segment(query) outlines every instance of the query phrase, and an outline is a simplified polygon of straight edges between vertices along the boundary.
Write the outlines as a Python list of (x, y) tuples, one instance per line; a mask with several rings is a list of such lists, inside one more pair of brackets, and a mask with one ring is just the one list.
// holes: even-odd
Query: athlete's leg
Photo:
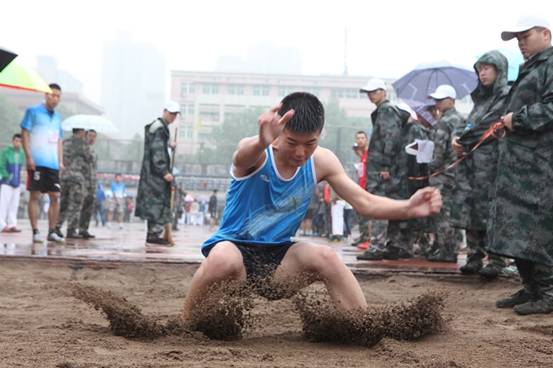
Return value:
[(246, 270), (243, 263), (242, 255), (238, 248), (231, 242), (225, 241), (217, 244), (211, 249), (208, 256), (202, 263), (194, 275), (188, 292), (185, 298), (182, 316), (183, 321), (189, 321), (193, 308), (205, 293), (211, 285), (224, 280), (235, 280), (246, 281)]
[[(349, 310), (359, 308), (366, 308), (367, 304), (359, 283), (352, 273), (338, 257), (335, 251), (329, 247), (321, 245), (317, 245), (304, 242), (299, 242), (292, 245), (276, 270), (273, 279), (276, 285), (281, 284), (290, 287), (300, 289), (315, 281), (319, 280), (324, 282), (332, 299), (338, 307), (345, 310)], [(311, 275), (305, 279), (304, 275)]]

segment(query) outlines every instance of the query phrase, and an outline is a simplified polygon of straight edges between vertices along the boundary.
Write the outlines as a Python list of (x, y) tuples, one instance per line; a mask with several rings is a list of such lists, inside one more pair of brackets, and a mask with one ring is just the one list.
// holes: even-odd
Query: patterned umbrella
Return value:
[(406, 101), (416, 101), (425, 104), (430, 104), (429, 94), (434, 92), (439, 85), (446, 84), (451, 85), (456, 91), (458, 100), (471, 93), (477, 85), (477, 77), (474, 70), (468, 70), (460, 67), (454, 66), (446, 62), (438, 62), (429, 64), (422, 64), (396, 81), (392, 83), (398, 97)]
[(15, 59), (8, 64), (0, 73), (0, 86), (5, 87), (24, 90), (40, 92), (51, 92), (51, 91), (47, 83), (33, 70), (25, 67)]
[(0, 47), (0, 72), (18, 55), (8, 50), (2, 49)]

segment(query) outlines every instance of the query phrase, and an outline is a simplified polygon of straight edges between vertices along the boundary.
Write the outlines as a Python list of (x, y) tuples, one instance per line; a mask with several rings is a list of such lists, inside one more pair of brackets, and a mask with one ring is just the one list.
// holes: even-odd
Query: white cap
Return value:
[(171, 113), (179, 113), (180, 111), (180, 107), (178, 103), (174, 101), (171, 100), (166, 102), (164, 109)]
[(382, 79), (374, 78), (373, 78), (368, 81), (366, 85), (361, 88), (360, 87), (360, 92), (368, 93), (376, 90), (381, 89), (386, 91), (386, 87), (385, 83)]
[(502, 31), (501, 36), (502, 40), (507, 41), (512, 39), (516, 37), (518, 33), (524, 32), (529, 30), (535, 27), (540, 27), (550, 29), (549, 22), (545, 19), (540, 17), (532, 16), (527, 16), (519, 19), (516, 25), (509, 27), (510, 31)]
[(417, 120), (417, 115), (413, 109), (408, 105), (404, 102), (399, 102), (397, 105), (398, 108), (410, 114), (410, 116), (413, 120)]
[(429, 95), (432, 98), (436, 100), (441, 100), (446, 98), (450, 98), (455, 99), (456, 97), (456, 92), (455, 90), (452, 86), (444, 84), (439, 86), (438, 86), (434, 92)]

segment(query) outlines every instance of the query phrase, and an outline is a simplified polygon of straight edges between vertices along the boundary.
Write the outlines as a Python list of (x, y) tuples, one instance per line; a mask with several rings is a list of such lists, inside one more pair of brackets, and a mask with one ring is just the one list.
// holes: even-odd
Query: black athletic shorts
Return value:
[(253, 290), (258, 294), (271, 300), (280, 299), (287, 296), (287, 292), (278, 288), (271, 283), (272, 276), (290, 248), (294, 243), (272, 246), (264, 245), (255, 245), (236, 242), (235, 240), (231, 242), (238, 248), (242, 255), (244, 264), (246, 271), (247, 283), (252, 286)]
[(59, 171), (52, 169), (38, 166), (35, 170), (28, 170), (27, 185), (27, 189), (32, 192), (34, 191), (38, 191), (42, 193), (53, 192), (60, 192), (60, 188)]

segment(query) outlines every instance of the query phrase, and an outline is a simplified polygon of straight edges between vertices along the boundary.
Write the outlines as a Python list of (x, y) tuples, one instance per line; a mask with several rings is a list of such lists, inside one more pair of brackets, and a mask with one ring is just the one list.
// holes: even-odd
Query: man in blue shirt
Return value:
[(200, 304), (207, 290), (215, 284), (228, 279), (251, 283), (259, 294), (274, 299), (283, 297), (318, 280), (323, 281), (334, 303), (342, 310), (354, 310), (368, 307), (364, 295), (355, 277), (330, 247), (292, 239), (306, 212), (317, 183), (323, 181), (329, 183), (338, 195), (351, 204), (363, 216), (380, 219), (403, 219), (428, 216), (439, 212), (442, 202), (439, 191), (429, 187), (419, 190), (408, 200), (395, 200), (370, 194), (349, 178), (339, 160), (333, 152), (318, 145), (324, 122), (324, 109), (317, 97), (305, 92), (297, 92), (285, 97), (281, 103), (258, 117), (259, 135), (242, 139), (233, 156), (231, 174), (233, 178), (228, 191), (226, 205), (219, 230), (203, 243), (202, 252), (206, 257), (194, 276), (185, 300), (182, 317), (184, 324), (190, 324), (193, 308)]
[(110, 223), (114, 220), (118, 221), (119, 229), (122, 229), (123, 211), (125, 204), (126, 188), (125, 184), (122, 180), (122, 173), (115, 173), (115, 180), (111, 184), (112, 201), (110, 202), (110, 206), (108, 214), (108, 227), (111, 227)]
[(54, 231), (59, 211), (59, 196), (60, 190), (59, 171), (63, 169), (63, 154), (62, 143), (63, 133), (60, 116), (54, 109), (59, 104), (61, 96), (61, 87), (57, 84), (53, 83), (49, 85), (51, 92), (46, 94), (44, 103), (28, 108), (21, 123), (24, 150), (28, 173), (28, 188), (30, 195), (28, 211), (33, 233), (33, 242), (44, 242), (39, 233), (37, 221), (39, 210), (39, 199), (42, 193), (48, 193), (50, 200), (50, 206), (48, 212), (48, 241), (63, 242), (63, 238), (59, 237)]

